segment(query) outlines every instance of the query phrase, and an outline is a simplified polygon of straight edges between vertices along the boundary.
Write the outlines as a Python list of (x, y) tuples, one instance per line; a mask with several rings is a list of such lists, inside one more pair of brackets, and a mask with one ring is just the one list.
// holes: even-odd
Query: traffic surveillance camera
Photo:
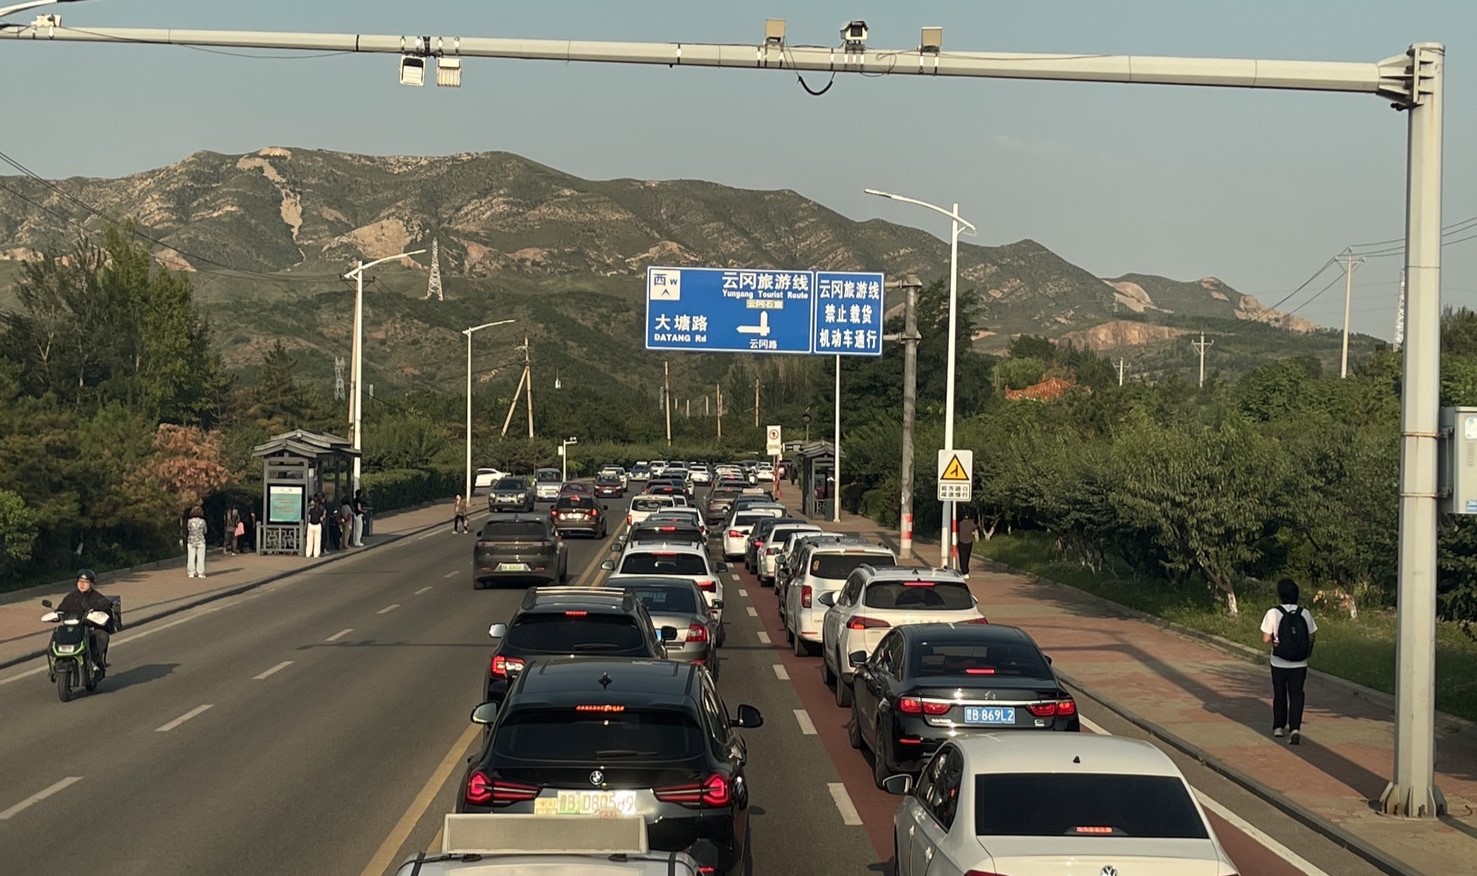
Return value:
[(423, 86), (425, 81), (425, 59), (414, 55), (402, 55), (400, 63), (399, 80), (401, 85), (414, 86)]
[(852, 45), (861, 46), (867, 41), (868, 29), (865, 21), (859, 20), (852, 20), (840, 30), (842, 39), (848, 46)]

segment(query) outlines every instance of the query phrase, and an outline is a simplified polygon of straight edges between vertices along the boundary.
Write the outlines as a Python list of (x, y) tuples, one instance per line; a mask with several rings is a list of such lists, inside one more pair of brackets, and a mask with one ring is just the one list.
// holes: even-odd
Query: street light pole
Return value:
[[(958, 241), (963, 228), (974, 234), (976, 227), (960, 216), (957, 202), (950, 210), (916, 199), (867, 188), (864, 193), (928, 208), (951, 218), (951, 244), (948, 330), (944, 450), (954, 451), (955, 391), (957, 356), (957, 305)], [(940, 552), (940, 567), (951, 567), (954, 526), (954, 503), (946, 500), (943, 504), (943, 517)]]
[(572, 436), (567, 439), (561, 441), (561, 484), (568, 481), (567, 473), (568, 447), (578, 443), (577, 437)]
[(351, 373), (353, 392), (351, 401), (352, 447), (355, 452), (352, 465), (352, 493), (361, 489), (362, 459), (362, 400), (363, 316), (363, 271), (385, 262), (424, 253), (424, 248), (383, 258), (368, 263), (358, 260), (355, 267), (343, 275), (343, 279), (353, 279), (356, 285), (354, 313), (353, 344), (353, 359)]
[(463, 495), (470, 503), (473, 485), (472, 462), (472, 337), (473, 333), (487, 328), (509, 324), (516, 320), (508, 319), (467, 328), (462, 331), (467, 340), (466, 423), (466, 468), (465, 487)]
[(19, 12), (34, 8), (61, 3), (72, 2), (77, 2), (77, 0), (26, 0), (28, 1), (1, 8), (0, 9), (0, 18)]

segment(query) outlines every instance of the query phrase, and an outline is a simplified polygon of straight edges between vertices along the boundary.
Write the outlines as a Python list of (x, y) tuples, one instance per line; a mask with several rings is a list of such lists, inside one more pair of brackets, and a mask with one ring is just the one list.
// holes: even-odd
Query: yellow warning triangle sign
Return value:
[(956, 481), (967, 482), (971, 480), (969, 474), (961, 463), (959, 456), (956, 454), (951, 459), (949, 463), (939, 477), (940, 480), (947, 481)]

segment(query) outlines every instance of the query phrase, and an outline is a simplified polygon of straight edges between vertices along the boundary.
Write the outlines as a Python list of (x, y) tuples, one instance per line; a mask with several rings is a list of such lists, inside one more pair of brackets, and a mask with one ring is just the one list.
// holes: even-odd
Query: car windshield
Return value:
[(495, 489), (509, 491), (522, 491), (524, 488), (524, 483), (521, 479), (515, 478), (503, 478), (496, 483)]
[(621, 482), (619, 476), (612, 474), (603, 474), (596, 477), (596, 484), (607, 485), (617, 485)]
[(1029, 644), (1013, 642), (970, 643), (962, 642), (934, 642), (922, 641), (915, 645), (909, 664), (910, 676), (915, 677), (964, 675), (973, 670), (978, 674), (1046, 679), (1052, 678), (1049, 668), (1039, 651)]
[(536, 474), (537, 481), (541, 483), (558, 483), (562, 481), (561, 473), (557, 470), (551, 469), (541, 469)]
[(653, 553), (632, 553), (623, 560), (620, 570), (620, 574), (641, 574), (705, 576), (709, 573), (704, 557), (695, 554), (683, 553)]
[(490, 521), (484, 525), (479, 538), (499, 540), (516, 539), (526, 540), (530, 539), (541, 540), (547, 535), (542, 521), (532, 520), (522, 520), (520, 521)]
[(646, 709), (634, 710), (612, 705), (597, 711), (579, 711), (575, 706), (553, 709), (517, 710), (498, 726), (492, 742), (494, 756), (499, 760), (601, 764), (618, 759), (638, 760), (642, 762), (688, 760), (702, 755), (703, 735), (695, 720), (682, 712)]
[(889, 566), (894, 563), (890, 554), (856, 552), (844, 554), (817, 554), (812, 557), (810, 565), (810, 575), (820, 578), (843, 580), (858, 566), (865, 563), (875, 566)]
[(652, 512), (672, 506), (670, 499), (665, 499), (647, 496), (638, 496), (632, 500), (630, 508), (634, 511)]
[(967, 586), (963, 582), (949, 581), (879, 581), (867, 587), (863, 597), (863, 604), (868, 607), (884, 609), (915, 610), (968, 610), (975, 606)]
[(695, 591), (688, 587), (626, 587), (626, 591), (634, 593), (652, 614), (698, 614)]
[(538, 612), (521, 615), (511, 626), (504, 641), (507, 646), (521, 653), (571, 654), (596, 653), (607, 656), (654, 656), (636, 620), (629, 615), (594, 613), (572, 616), (564, 612)]
[(978, 836), (1018, 836), (1053, 837), (1086, 834), (1138, 838), (1168, 838), (1207, 839), (1207, 831), (1182, 781), (1172, 776), (1093, 774), (1009, 773), (975, 776), (975, 829)]

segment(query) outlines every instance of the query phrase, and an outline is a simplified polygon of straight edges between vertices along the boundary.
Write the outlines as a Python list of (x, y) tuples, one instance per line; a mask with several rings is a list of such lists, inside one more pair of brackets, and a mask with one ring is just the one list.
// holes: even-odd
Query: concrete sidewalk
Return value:
[[(1295, 748), (1271, 737), (1270, 678), (1265, 655), (1207, 636), (1168, 628), (1165, 622), (1074, 589), (977, 557), (969, 582), (987, 618), (1025, 628), (1054, 659), (1054, 666), (1067, 681), (1162, 740), (1198, 759), (1389, 873), (1440, 874), (1477, 871), (1477, 725), (1452, 716), (1438, 715), (1436, 782), (1446, 798), (1450, 815), (1440, 820), (1408, 820), (1381, 815), (1374, 806), (1393, 771), (1394, 734), (1392, 697), (1317, 673), (1309, 673), (1303, 743)], [(900, 534), (866, 518), (843, 513), (840, 524), (816, 518), (827, 530), (853, 532), (897, 548)], [(938, 539), (915, 539), (915, 564), (937, 564)], [(797, 517), (797, 504), (785, 497)]]
[[(450, 527), (451, 499), (373, 517), (372, 534), (364, 537), (364, 547), (343, 550), (312, 559), (299, 556), (223, 555), (219, 546), (207, 549), (205, 579), (188, 578), (183, 555), (174, 563), (152, 563), (140, 568), (100, 574), (97, 589), (108, 596), (121, 596), (126, 630), (204, 603), (234, 595), (305, 570), (354, 555), (439, 526)], [(38, 619), (46, 610), (39, 603), (44, 598), (57, 602), (75, 586), (70, 582), (7, 593), (0, 605), (0, 668), (44, 655), (52, 628)], [(469, 517), (476, 517), (486, 511), (474, 511)]]

